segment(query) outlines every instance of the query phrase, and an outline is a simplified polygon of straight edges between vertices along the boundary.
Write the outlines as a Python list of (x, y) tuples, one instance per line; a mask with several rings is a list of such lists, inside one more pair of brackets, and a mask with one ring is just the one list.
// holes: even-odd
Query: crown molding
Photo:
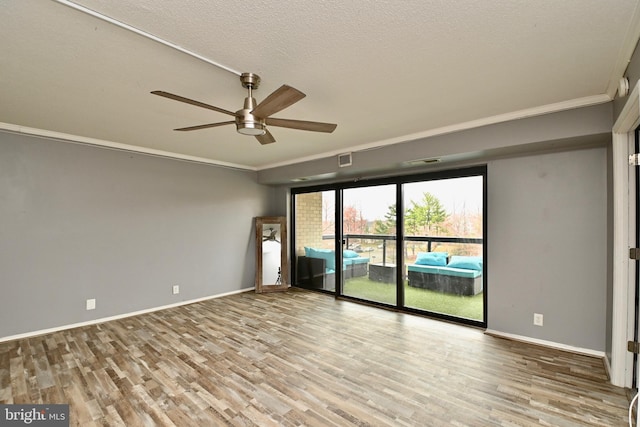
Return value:
[(154, 156), (174, 159), (197, 163), (217, 166), (234, 169), (252, 171), (257, 171), (255, 167), (194, 156), (149, 148), (114, 142), (100, 139), (85, 137), (58, 132), (28, 127), (0, 122), (0, 131), (4, 131), (44, 138), (70, 143), (93, 146)]

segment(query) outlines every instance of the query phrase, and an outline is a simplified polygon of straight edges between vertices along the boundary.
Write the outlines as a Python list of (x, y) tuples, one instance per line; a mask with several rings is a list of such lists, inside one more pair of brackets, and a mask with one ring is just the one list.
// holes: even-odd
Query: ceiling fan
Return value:
[(278, 243), (280, 243), (280, 242), (277, 238), (278, 230), (274, 230), (274, 228), (269, 228), (270, 231), (268, 235), (263, 235), (263, 242), (268, 241), (274, 241)]
[(226, 114), (234, 117), (234, 120), (173, 129), (179, 131), (190, 131), (211, 128), (235, 123), (238, 133), (255, 136), (261, 144), (268, 144), (276, 141), (268, 130), (266, 126), (275, 126), (308, 131), (332, 133), (338, 125), (336, 124), (276, 118), (270, 116), (282, 110), (299, 101), (307, 95), (294, 88), (287, 85), (282, 86), (273, 92), (257, 105), (252, 95), (252, 91), (258, 88), (260, 81), (260, 77), (252, 73), (243, 73), (240, 77), (242, 86), (248, 90), (248, 95), (245, 99), (243, 109), (233, 112), (217, 107), (167, 92), (163, 91), (151, 91), (152, 94)]

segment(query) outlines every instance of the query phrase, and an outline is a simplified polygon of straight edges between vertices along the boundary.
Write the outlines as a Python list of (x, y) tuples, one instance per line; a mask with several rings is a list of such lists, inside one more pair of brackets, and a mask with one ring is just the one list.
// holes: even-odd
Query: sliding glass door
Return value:
[(483, 255), (484, 251), (483, 226), (483, 175), (444, 179), (420, 181), (403, 184), (404, 260), (406, 274), (405, 307), (460, 318), (483, 322), (484, 318), (483, 284), (484, 280)]
[(396, 308), (405, 311), (427, 313), (433, 316), (486, 327), (485, 223), (486, 166), (453, 171), (302, 189), (292, 189), (294, 219), (293, 223), (294, 285), (334, 293), (338, 296)]
[(396, 207), (396, 186), (392, 184), (344, 189), (342, 200), (342, 237), (344, 245), (343, 256), (343, 295), (385, 304), (396, 305)]

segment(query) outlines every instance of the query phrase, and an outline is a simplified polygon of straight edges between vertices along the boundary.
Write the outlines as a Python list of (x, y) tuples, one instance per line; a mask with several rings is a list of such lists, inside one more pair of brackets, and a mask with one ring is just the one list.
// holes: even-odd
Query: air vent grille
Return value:
[(338, 166), (340, 167), (344, 167), (351, 166), (352, 164), (352, 153), (344, 153), (338, 155)]

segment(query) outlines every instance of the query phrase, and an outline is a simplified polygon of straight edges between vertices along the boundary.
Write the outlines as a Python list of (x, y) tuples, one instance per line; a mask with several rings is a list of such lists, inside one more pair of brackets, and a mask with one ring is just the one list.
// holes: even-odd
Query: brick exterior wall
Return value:
[(333, 240), (322, 241), (323, 229), (323, 204), (321, 191), (316, 193), (298, 194), (295, 199), (296, 203), (295, 209), (296, 213), (295, 223), (296, 225), (296, 255), (304, 255), (304, 247), (327, 248), (333, 248)]

